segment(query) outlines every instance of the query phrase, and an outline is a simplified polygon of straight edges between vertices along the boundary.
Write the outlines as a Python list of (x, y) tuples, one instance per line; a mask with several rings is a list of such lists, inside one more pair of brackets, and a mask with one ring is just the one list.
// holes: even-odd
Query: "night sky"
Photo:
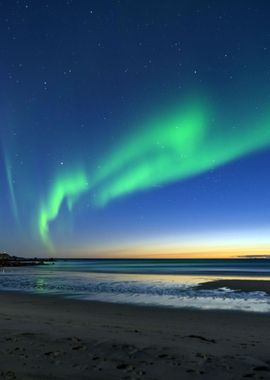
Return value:
[(269, 1), (238, 1), (88, 0), (15, 1), (7, 0), (0, 3), (0, 249), (16, 255), (94, 257), (164, 256), (179, 255), (191, 257), (204, 251), (217, 258), (230, 251), (235, 255), (270, 253), (270, 50)]

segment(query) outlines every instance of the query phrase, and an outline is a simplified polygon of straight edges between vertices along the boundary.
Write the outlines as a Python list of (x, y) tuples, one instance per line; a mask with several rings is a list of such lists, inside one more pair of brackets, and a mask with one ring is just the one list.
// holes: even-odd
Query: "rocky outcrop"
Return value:
[(49, 259), (31, 258), (23, 258), (15, 256), (12, 256), (4, 252), (0, 252), (0, 267), (12, 267), (38, 265), (42, 265), (47, 263), (48, 262), (53, 262), (53, 259)]

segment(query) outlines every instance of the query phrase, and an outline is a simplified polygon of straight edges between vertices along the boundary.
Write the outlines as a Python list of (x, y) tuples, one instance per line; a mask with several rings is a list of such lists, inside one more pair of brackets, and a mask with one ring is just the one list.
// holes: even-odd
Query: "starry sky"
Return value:
[(236, 2), (201, 0), (136, 1), (124, 0), (38, 0), (1, 0), (0, 5), (0, 212), (0, 249), (16, 255), (70, 257), (219, 257), (270, 254), (270, 50), (269, 1), (240, 0)]

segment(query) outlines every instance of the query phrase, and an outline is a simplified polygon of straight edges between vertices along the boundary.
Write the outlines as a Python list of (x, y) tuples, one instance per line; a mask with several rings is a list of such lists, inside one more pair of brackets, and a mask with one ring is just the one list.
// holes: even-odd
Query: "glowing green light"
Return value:
[(81, 196), (82, 192), (94, 190), (95, 196), (95, 205), (99, 207), (105, 205), (112, 200), (134, 192), (145, 190), (175, 181), (179, 181), (205, 172), (269, 145), (270, 141), (270, 117), (264, 118), (263, 122), (250, 123), (237, 129), (219, 124), (218, 119), (205, 104), (193, 103), (145, 123), (136, 132), (117, 145), (112, 153), (107, 156), (91, 176), (91, 189), (90, 180), (83, 170), (75, 171), (69, 171), (68, 175), (59, 177), (53, 184), (46, 201), (42, 203), (39, 212), (38, 225), (40, 237), (47, 246), (52, 248), (52, 244), (49, 234), (49, 224), (58, 216), (62, 202), (66, 200), (68, 208), (71, 210), (76, 200)]
[(42, 240), (48, 247), (48, 248), (53, 249), (53, 245), (49, 236), (49, 223), (55, 219), (58, 215), (62, 204), (65, 199), (68, 201), (68, 205), (71, 210), (76, 196), (87, 190), (88, 185), (86, 175), (83, 170), (77, 170), (79, 171), (72, 172), (67, 175), (61, 176), (55, 181), (52, 187), (46, 202), (43, 202), (41, 206), (39, 211), (38, 226), (39, 233)]
[[(197, 143), (202, 139), (206, 122), (206, 107), (199, 106), (197, 103), (191, 106), (183, 107), (171, 113), (167, 116), (149, 121), (143, 124), (140, 129), (136, 134), (131, 136), (116, 147), (115, 151), (110, 155), (106, 159), (100, 167), (98, 172), (95, 177), (97, 183), (113, 175), (129, 165), (142, 159), (147, 159), (155, 155), (171, 154), (172, 150), (178, 154), (185, 155), (191, 155)], [(95, 185), (95, 178), (93, 182)]]
[(212, 169), (270, 144), (270, 119), (251, 127), (238, 129), (233, 129), (229, 126), (223, 129), (211, 122), (210, 114), (207, 108), (195, 105), (164, 119), (147, 126), (147, 131), (137, 136), (133, 136), (123, 145), (118, 148), (117, 152), (108, 158), (100, 175), (103, 181), (96, 194), (96, 205), (101, 206), (106, 204), (115, 198), (137, 191), (143, 190), (174, 181), (179, 181)]

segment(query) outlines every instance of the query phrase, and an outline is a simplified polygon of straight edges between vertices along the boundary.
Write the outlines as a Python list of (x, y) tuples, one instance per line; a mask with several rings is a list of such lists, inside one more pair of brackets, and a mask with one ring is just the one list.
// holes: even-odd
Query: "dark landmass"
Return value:
[(256, 259), (261, 260), (259, 259), (268, 260), (270, 259), (270, 255), (269, 254), (259, 255), (253, 254), (255, 255), (248, 255), (242, 256), (244, 255), (238, 256), (237, 255), (236, 259)]
[(205, 290), (213, 290), (226, 287), (232, 290), (244, 292), (249, 292), (262, 291), (267, 293), (270, 294), (270, 280), (255, 280), (247, 279), (249, 280), (243, 279), (221, 279), (223, 280), (219, 280), (211, 281), (199, 284), (196, 288), (196, 289)]
[(23, 266), (42, 265), (46, 264), (49, 262), (53, 263), (54, 259), (32, 258), (25, 258), (14, 256), (10, 256), (9, 254), (5, 253), (0, 253), (0, 267), (18, 267)]

